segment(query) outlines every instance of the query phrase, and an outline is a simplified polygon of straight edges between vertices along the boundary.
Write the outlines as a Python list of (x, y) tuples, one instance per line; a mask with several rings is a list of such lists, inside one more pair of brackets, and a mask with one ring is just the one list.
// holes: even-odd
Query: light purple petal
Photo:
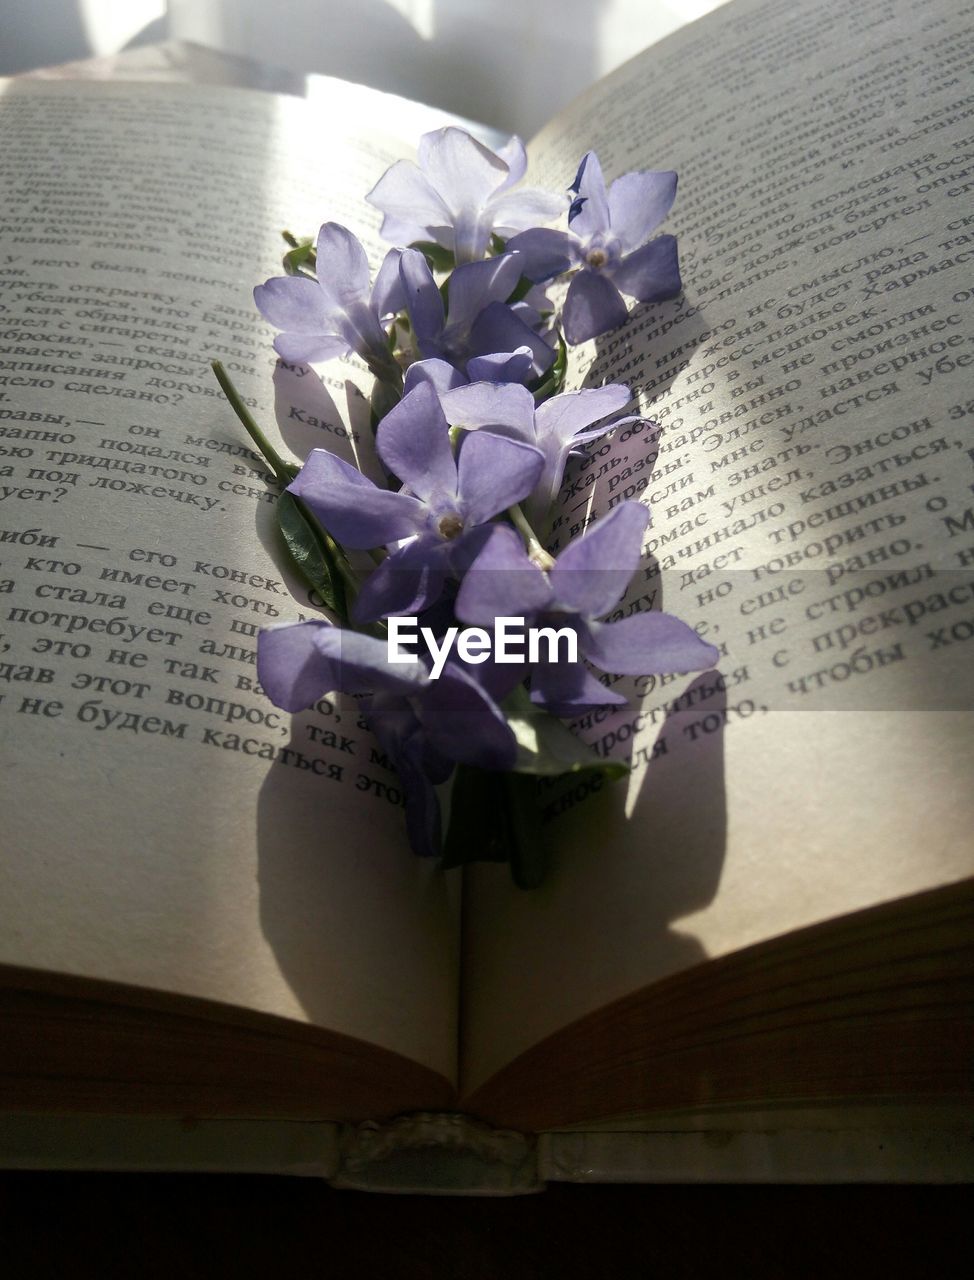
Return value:
[(592, 708), (604, 705), (621, 705), (626, 703), (626, 698), (601, 684), (582, 662), (572, 663), (540, 663), (535, 666), (531, 680), (531, 701), (548, 709), (558, 717), (570, 718)]
[(400, 261), (400, 277), (411, 322), (421, 347), (425, 341), (438, 337), (443, 328), (445, 316), (442, 298), (424, 255), (420, 251), (408, 249), (403, 252)]
[(340, 314), (338, 332), (347, 339), (349, 346), (375, 367), (388, 369), (398, 379), (399, 373), (389, 350), (387, 337), (369, 303), (359, 299), (351, 299), (345, 312)]
[(583, 456), (585, 451), (576, 447), (600, 438), (619, 427), (640, 421), (651, 426), (656, 425), (637, 415), (628, 415), (614, 419), (610, 422), (586, 431), (579, 432), (571, 441), (573, 454)]
[(450, 276), (448, 295), (448, 326), (469, 326), (483, 309), (493, 302), (504, 302), (515, 289), (520, 278), (520, 267), (514, 256), (507, 254), (480, 262), (464, 263), (457, 267)]
[(435, 496), (455, 496), (457, 492), (457, 468), (450, 443), (449, 428), (435, 388), (429, 382), (421, 382), (382, 419), (376, 432), (376, 443), (379, 456), (389, 469), (418, 497), (426, 501)]
[(311, 621), (295, 625), (289, 624), (261, 630), (258, 636), (257, 663), (257, 678), (270, 700), (283, 710), (293, 713), (309, 707), (327, 692), (334, 678), (330, 663), (321, 655), (315, 644), (316, 631), (331, 624), (317, 621)]
[(572, 542), (562, 551), (550, 573), (550, 580), (558, 604), (589, 618), (598, 618), (617, 603), (640, 562), (643, 536), (649, 520), (649, 511), (637, 502), (625, 502), (590, 527), (586, 533)]
[(452, 247), (452, 217), (449, 208), (429, 180), (412, 161), (402, 160), (392, 165), (367, 195), (366, 200), (387, 215), (382, 227), (382, 235), (388, 239), (396, 238), (391, 235), (392, 227), (387, 227), (386, 222), (401, 223), (423, 230), (424, 238), (431, 238), (443, 244), (443, 232), (449, 231), (449, 243), (446, 247)]
[(625, 258), (611, 271), (611, 278), (617, 287), (644, 303), (660, 302), (675, 297), (680, 291), (681, 285), (676, 238), (670, 235), (661, 235)]
[(535, 414), (534, 398), (525, 386), (512, 383), (475, 382), (441, 394), (442, 409), (450, 425), (470, 430), (482, 428), (535, 444), (534, 418)]
[(448, 545), (436, 539), (421, 537), (392, 553), (376, 568), (362, 586), (352, 608), (352, 619), (359, 625), (392, 615), (416, 616), (435, 603), (441, 595), (446, 577)]
[(545, 574), (528, 557), (518, 534), (510, 526), (498, 525), (492, 529), (488, 541), (464, 577), (455, 601), (456, 616), (462, 621), (472, 625), (490, 626), (498, 616), (532, 618), (551, 604), (553, 594)]
[(492, 200), (488, 206), (494, 228), (502, 235), (524, 231), (556, 218), (567, 208), (567, 202), (564, 196), (552, 194), (537, 188), (525, 188), (520, 190), (509, 192)]
[(426, 734), (435, 748), (454, 760), (486, 769), (509, 770), (516, 759), (516, 739), (502, 712), (475, 679), (455, 664), (449, 664), (437, 680), (431, 680), (424, 692), (420, 705), (420, 714)]
[(389, 666), (385, 641), (315, 621), (289, 624), (262, 630), (258, 638), (257, 674), (260, 684), (274, 704), (292, 713), (304, 709), (329, 692), (356, 694), (369, 693), (377, 689), (416, 692), (428, 683), (427, 668), (418, 660), (408, 664)]
[(336, 223), (325, 223), (320, 227), (316, 248), (316, 274), (319, 285), (325, 297), (337, 309), (344, 309), (354, 302), (363, 302), (368, 299), (370, 288), (370, 277), (368, 259), (360, 242), (347, 228)]
[(544, 463), (543, 454), (532, 446), (483, 431), (478, 431), (465, 436), (460, 447), (458, 466), (460, 504), (464, 523), (469, 526), (482, 524), (527, 496), (536, 485)]
[(353, 467), (326, 450), (314, 449), (301, 471), (287, 488), (309, 506), (327, 531), (341, 543), (353, 549), (370, 549), (417, 534), (425, 525), (426, 510), (424, 504), (409, 495), (380, 489)]
[(586, 656), (602, 669), (616, 674), (639, 675), (678, 673), (708, 669), (717, 663), (720, 653), (715, 647), (703, 641), (692, 628), (672, 615), (659, 612), (642, 612), (614, 623), (590, 624), (589, 635), (584, 644)]
[(467, 364), (467, 374), (471, 381), (482, 381), (494, 383), (523, 383), (533, 375), (534, 355), (529, 346), (522, 346), (509, 353), (498, 353), (473, 357)]
[(446, 249), (452, 251), (452, 226), (448, 227), (443, 226), (433, 227), (417, 224), (404, 220), (386, 214), (381, 224), (380, 233), (383, 239), (400, 249), (420, 243), (436, 242)]
[(507, 241), (506, 252), (517, 252), (521, 259), (521, 274), (532, 281), (538, 282), (548, 280), (567, 271), (581, 260), (576, 237), (563, 231), (545, 228), (532, 228)]
[(315, 632), (315, 644), (322, 656), (329, 660), (335, 669), (337, 680), (334, 691), (355, 695), (381, 691), (411, 693), (426, 687), (429, 681), (427, 669), (419, 659), (404, 664), (390, 664), (388, 660), (388, 648), (386, 640), (344, 629), (330, 627)]
[(446, 361), (434, 358), (413, 362), (406, 371), (404, 379), (404, 395), (411, 391), (422, 382), (430, 383), (442, 397), (443, 393), (465, 384), (464, 375)]
[(573, 345), (583, 342), (619, 327), (626, 321), (628, 314), (625, 303), (617, 287), (601, 272), (586, 269), (581, 271), (572, 279), (563, 309), (563, 326), (566, 340)]
[(450, 126), (423, 136), (420, 152), (420, 161), (428, 181), (454, 215), (464, 210), (479, 210), (508, 177), (508, 166), (504, 161), (464, 130)]
[(402, 284), (399, 268), (401, 249), (392, 249), (385, 256), (376, 277), (371, 296), (371, 307), (377, 317), (386, 319), (404, 310), (406, 305), (405, 294)]
[(503, 303), (497, 302), (485, 308), (476, 319), (470, 334), (470, 347), (472, 355), (486, 355), (496, 353), (510, 353), (525, 345), (533, 354), (533, 370), (537, 376), (548, 370), (555, 359), (555, 351), (542, 336), (532, 330), (516, 312)]
[(343, 337), (324, 334), (307, 334), (292, 332), (277, 334), (273, 344), (275, 350), (288, 364), (311, 364), (323, 362), (345, 354), (351, 349), (347, 340)]
[(625, 174), (612, 183), (608, 193), (608, 204), (612, 233), (620, 240), (624, 253), (643, 245), (665, 217), (674, 201), (677, 187), (677, 174), (672, 171), (640, 171)]
[(508, 168), (508, 174), (499, 188), (498, 192), (508, 190), (524, 177), (527, 167), (527, 153), (523, 142), (517, 135), (513, 135), (496, 153), (498, 157)]
[(420, 857), (438, 857), (442, 851), (441, 819), (439, 801), (428, 772), (426, 741), (411, 708), (402, 700), (394, 700), (401, 705), (394, 708), (393, 699), (375, 699), (374, 709), (367, 711), (369, 724), (381, 748), (390, 758), (405, 793), (405, 819), (410, 848)]
[(317, 281), (301, 276), (273, 277), (253, 290), (256, 307), (267, 321), (277, 328), (291, 332), (306, 334), (335, 334), (335, 310), (326, 297)]
[[(536, 411), (535, 420), (539, 443), (550, 437), (563, 443), (571, 441), (580, 431), (603, 418), (624, 408), (631, 398), (629, 388), (620, 384), (612, 384), (599, 388), (590, 388), (558, 395), (542, 403)], [(600, 431), (611, 430), (611, 426)]]
[(584, 239), (608, 230), (610, 225), (609, 207), (601, 168), (595, 152), (590, 151), (583, 158), (570, 189), (575, 195), (569, 213), (569, 229), (576, 235)]

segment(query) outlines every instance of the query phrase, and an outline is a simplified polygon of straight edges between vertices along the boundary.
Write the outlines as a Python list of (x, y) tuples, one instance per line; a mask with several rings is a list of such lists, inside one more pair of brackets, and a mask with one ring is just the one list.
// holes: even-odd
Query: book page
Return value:
[(266, 431), (297, 455), (326, 440), (348, 446), (363, 412), (352, 365), (333, 361), (320, 384), (313, 375), (276, 389), (282, 432), (275, 431), (272, 331), (255, 312), (251, 288), (280, 271), (281, 228), (314, 235), (323, 220), (348, 222), (374, 239), (377, 216), (362, 197), (396, 154), (379, 139), (355, 136), (334, 109), (316, 119), (300, 101), (224, 89), (7, 83), (0, 98), (4, 200), (0, 292), (0, 730), (2, 737), (0, 961), (202, 997), (307, 1022), (384, 1046), (451, 1077), (456, 1059), (457, 884), (408, 853), (398, 783), (358, 724), (355, 702), (329, 699), (292, 721), (256, 688), (255, 652), (258, 627), (319, 615), (301, 586), (280, 576), (273, 519), (275, 491), (211, 374), (209, 359), (221, 358)]
[(629, 755), (633, 774), (615, 786), (584, 778), (542, 792), (551, 873), (539, 892), (519, 893), (501, 868), (475, 868), (465, 928), (464, 1087), (468, 1090), (548, 1033), (667, 974), (813, 922), (963, 878), (974, 871), (971, 641), (974, 555), (971, 278), (970, 9), (936, 3), (738, 0), (626, 65), (555, 120), (533, 144), (534, 179), (565, 187), (585, 150), (596, 149), (608, 180), (632, 169), (677, 169), (678, 200), (661, 229), (678, 234), (685, 289), (672, 303), (635, 308), (626, 327), (572, 351), (571, 385), (627, 382), (654, 425), (616, 434), (566, 484), (557, 535), (563, 540), (624, 499), (652, 508), (646, 563), (616, 615), (661, 606), (693, 624), (722, 650), (718, 675), (610, 681), (632, 700), (628, 712), (587, 716), (577, 726), (601, 755)]

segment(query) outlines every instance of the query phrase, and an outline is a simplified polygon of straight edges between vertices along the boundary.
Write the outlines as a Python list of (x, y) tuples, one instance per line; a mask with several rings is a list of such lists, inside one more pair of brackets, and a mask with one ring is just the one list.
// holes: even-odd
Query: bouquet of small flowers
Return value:
[[(594, 441), (639, 418), (625, 415), (630, 389), (616, 384), (565, 392), (566, 347), (608, 332), (627, 320), (626, 295), (648, 304), (674, 297), (681, 287), (675, 237), (651, 236), (675, 200), (675, 172), (629, 172), (606, 188), (596, 154), (585, 155), (565, 197), (521, 186), (527, 154), (517, 137), (496, 153), (452, 126), (422, 137), (416, 161), (395, 163), (365, 198), (383, 213), (382, 236), (394, 243), (372, 281), (364, 247), (345, 226), (325, 222), (314, 244), (289, 237), (284, 272), (255, 289), (257, 309), (278, 331), (274, 346), (283, 363), (301, 366), (355, 353), (374, 377), (371, 402), (374, 454), (371, 475), (335, 453), (315, 448), (300, 468), (282, 459), (253, 422), (220, 366), (213, 365), (229, 398), (284, 489), (276, 508), (287, 552), (330, 616), (262, 630), (258, 640), (258, 680), (271, 701), (289, 713), (308, 708), (330, 692), (351, 695), (401, 780), (412, 850), (452, 866), (476, 859), (509, 860), (516, 883), (531, 887), (542, 875), (535, 803), (536, 779), (591, 769), (624, 774), (626, 763), (599, 758), (568, 726), (588, 710), (626, 701), (592, 672), (641, 675), (695, 671), (714, 665), (718, 652), (678, 618), (653, 610), (607, 622), (638, 566), (650, 512), (638, 502), (621, 502), (552, 555), (551, 513), (569, 463)], [(571, 278), (558, 314), (544, 290), (564, 277)], [(440, 786), (452, 778), (449, 827), (444, 840)], [(567, 213), (567, 230), (543, 225)]]

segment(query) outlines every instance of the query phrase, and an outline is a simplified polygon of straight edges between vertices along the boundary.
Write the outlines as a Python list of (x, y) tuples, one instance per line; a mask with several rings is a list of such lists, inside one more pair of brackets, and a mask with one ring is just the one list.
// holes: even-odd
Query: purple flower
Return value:
[(467, 430), (486, 429), (495, 434), (521, 440), (540, 449), (546, 461), (538, 483), (525, 505), (525, 515), (539, 530), (561, 486), (569, 454), (580, 452), (584, 445), (637, 418), (629, 416), (606, 422), (602, 420), (619, 412), (631, 399), (628, 387), (617, 384), (565, 393), (549, 398), (536, 408), (532, 394), (523, 386), (483, 382), (443, 390), (440, 397), (443, 410), (450, 424)]
[(415, 162), (400, 161), (390, 167), (365, 199), (384, 213), (382, 236), (396, 244), (407, 245), (430, 240), (453, 252), (457, 264), (479, 261), (485, 256), (493, 232), (506, 236), (556, 217), (564, 207), (564, 198), (533, 188), (511, 190), (525, 174), (527, 159), (523, 143), (515, 136), (496, 154), (460, 128), (448, 127), (422, 135)]
[(500, 709), (477, 681), (455, 664), (448, 664), (435, 682), (419, 659), (390, 666), (385, 641), (315, 621), (264, 629), (258, 637), (257, 678), (274, 704), (289, 712), (304, 710), (331, 691), (362, 697), (362, 708), (383, 750), (388, 754), (406, 791), (406, 820), (411, 846), (418, 855), (435, 856), (440, 852), (440, 814), (434, 784), (447, 780), (455, 761), (493, 770), (509, 770), (516, 760), (516, 740)]
[(545, 372), (555, 360), (555, 350), (537, 331), (541, 321), (539, 314), (525, 303), (506, 304), (521, 278), (521, 262), (512, 254), (458, 266), (449, 277), (447, 306), (423, 254), (415, 250), (404, 250), (399, 267), (404, 299), (420, 355), (425, 359), (441, 359), (459, 369), (470, 371), (467, 376), (476, 376), (484, 357), (507, 362), (524, 347), (532, 353), (530, 363), (516, 362), (514, 367), (522, 369), (522, 376), (533, 379)]
[(676, 240), (671, 234), (648, 239), (670, 209), (676, 194), (677, 176), (673, 171), (642, 171), (627, 173), (613, 182), (607, 193), (596, 153), (585, 154), (570, 190), (576, 195), (569, 210), (569, 232), (539, 228), (528, 230), (509, 241), (506, 248), (524, 256), (523, 274), (538, 282), (580, 267), (571, 282), (562, 312), (565, 337), (573, 345), (609, 331), (624, 323), (628, 313), (622, 294), (627, 294), (646, 304), (674, 297), (681, 289)]
[[(625, 675), (674, 673), (705, 669), (717, 663), (718, 651), (677, 618), (661, 612), (642, 612), (610, 624), (598, 620), (618, 603), (639, 564), (642, 540), (649, 518), (648, 510), (635, 501), (622, 504), (567, 546), (547, 575), (531, 562), (513, 529), (496, 527), (464, 579), (455, 602), (456, 616), (468, 624), (490, 626), (498, 616), (523, 617), (527, 626), (568, 627), (576, 633), (579, 653), (605, 671)], [(594, 706), (625, 703), (626, 699), (606, 688), (579, 662), (541, 662), (534, 667), (531, 680), (531, 699), (559, 717), (573, 717)]]
[(354, 468), (325, 450), (314, 450), (288, 489), (304, 500), (325, 527), (341, 544), (356, 550), (403, 543), (370, 575), (357, 599), (353, 616), (361, 623), (387, 615), (419, 613), (437, 600), (448, 575), (461, 570), (464, 555), (472, 558), (471, 537), (480, 526), (524, 498), (535, 487), (545, 461), (540, 451), (529, 444), (484, 432), (464, 438), (456, 458), (451, 446), (449, 427), (432, 384), (420, 383), (387, 414), (377, 429), (376, 448), (383, 463), (406, 486), (398, 492), (379, 488)]
[(356, 351), (379, 380), (397, 383), (402, 375), (390, 352), (382, 321), (403, 308), (398, 251), (389, 251), (370, 290), (369, 265), (362, 245), (352, 233), (337, 223), (326, 223), (320, 228), (316, 250), (316, 279), (298, 275), (272, 278), (254, 290), (255, 303), (266, 320), (283, 331), (275, 338), (274, 346), (280, 356), (290, 363), (313, 363)]
[(472, 382), (507, 383), (522, 383), (530, 378), (533, 355), (529, 347), (522, 346), (509, 353), (498, 353), (468, 360), (466, 374), (444, 360), (432, 358), (412, 362), (406, 370), (404, 377), (404, 395), (422, 382), (429, 382), (440, 394)]

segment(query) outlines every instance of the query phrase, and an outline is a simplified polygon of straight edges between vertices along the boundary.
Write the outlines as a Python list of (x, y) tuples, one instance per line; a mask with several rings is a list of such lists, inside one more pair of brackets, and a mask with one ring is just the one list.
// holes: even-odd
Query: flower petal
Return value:
[(442, 393), (465, 384), (464, 376), (446, 361), (434, 358), (412, 362), (406, 371), (404, 379), (404, 395), (411, 391), (422, 382), (429, 382), (443, 398)]
[[(542, 403), (536, 410), (535, 421), (539, 443), (550, 437), (564, 443), (571, 441), (583, 429), (604, 418), (619, 411), (629, 403), (631, 396), (629, 388), (620, 384), (610, 384), (600, 388), (591, 388), (560, 394)], [(612, 430), (611, 426), (603, 430)]]
[(512, 383), (476, 382), (441, 394), (441, 404), (449, 425), (470, 430), (483, 428), (534, 444), (536, 434), (534, 424), (535, 408), (533, 395), (523, 385)]
[(563, 309), (563, 328), (567, 342), (575, 345), (617, 328), (627, 320), (628, 312), (618, 288), (604, 273), (594, 270), (584, 269), (572, 278)]
[(605, 435), (619, 427), (635, 422), (640, 422), (651, 427), (658, 425), (638, 415), (625, 415), (610, 422), (593, 428), (587, 431), (581, 431), (571, 441), (573, 455), (584, 456), (585, 450), (577, 447), (588, 443)]
[(488, 541), (464, 577), (455, 601), (456, 616), (462, 621), (473, 625), (490, 626), (499, 616), (522, 617), (527, 621), (550, 605), (553, 593), (545, 574), (528, 558), (520, 537), (509, 526), (499, 525), (492, 528)]
[(320, 227), (316, 247), (316, 274), (319, 285), (325, 297), (337, 309), (344, 309), (354, 302), (367, 302), (370, 289), (370, 276), (368, 259), (360, 242), (348, 229), (337, 223), (325, 223)]
[(638, 502), (630, 501), (618, 506), (562, 551), (550, 573), (550, 581), (558, 604), (589, 618), (596, 618), (609, 610), (618, 602), (640, 561), (643, 535), (649, 520), (649, 511)]
[(609, 672), (626, 675), (654, 675), (704, 670), (716, 665), (720, 652), (713, 646), (703, 641), (691, 627), (674, 616), (659, 612), (642, 612), (614, 623), (590, 624), (589, 635), (584, 644), (586, 656), (599, 667)]
[(527, 152), (523, 142), (519, 136), (513, 135), (496, 153), (498, 157), (508, 168), (508, 174), (498, 190), (503, 191), (507, 190), (518, 182), (524, 177), (527, 167)]
[(621, 242), (623, 252), (627, 252), (644, 244), (668, 212), (675, 198), (677, 186), (677, 174), (672, 171), (641, 171), (624, 174), (612, 183), (608, 193), (608, 204), (612, 232)]
[(563, 231), (540, 227), (527, 230), (509, 240), (505, 251), (518, 254), (521, 260), (521, 274), (534, 282), (545, 281), (564, 273), (581, 260), (576, 237)]
[(536, 376), (546, 372), (555, 360), (555, 350), (514, 311), (503, 303), (496, 302), (485, 308), (473, 324), (470, 335), (470, 348), (472, 355), (477, 356), (500, 353), (510, 353), (526, 345), (533, 354), (532, 368)]
[(320, 653), (315, 643), (316, 631), (331, 625), (317, 620), (294, 625), (288, 624), (262, 629), (258, 635), (257, 662), (257, 678), (270, 700), (283, 710), (293, 713), (309, 707), (334, 686), (334, 676), (331, 665)]
[(520, 266), (514, 256), (506, 254), (485, 261), (465, 263), (455, 268), (449, 279), (447, 314), (449, 326), (469, 327), (479, 314), (491, 303), (507, 301), (520, 280)]
[(273, 277), (254, 289), (253, 294), (255, 303), (262, 316), (277, 328), (294, 333), (311, 334), (332, 334), (336, 332), (334, 307), (326, 297), (318, 282), (302, 276)]
[(309, 334), (291, 332), (278, 334), (273, 344), (275, 350), (288, 364), (311, 364), (323, 362), (345, 354), (351, 349), (347, 340), (340, 336), (324, 334)]
[(369, 724), (382, 750), (389, 756), (405, 793), (405, 818), (410, 847), (420, 857), (438, 857), (442, 850), (441, 818), (439, 801), (427, 769), (427, 743), (412, 708), (402, 699), (377, 698), (367, 712)]
[(487, 693), (471, 675), (455, 664), (448, 664), (438, 679), (430, 681), (423, 694), (420, 706), (420, 714), (424, 729), (433, 747), (454, 760), (486, 769), (509, 770), (516, 760), (516, 739), (503, 714)]
[(402, 253), (399, 270), (405, 298), (405, 304), (421, 350), (425, 342), (437, 338), (443, 329), (445, 315), (442, 298), (426, 259), (422, 253), (416, 250), (408, 249)]
[(516, 191), (506, 192), (490, 201), (488, 209), (495, 231), (504, 236), (536, 227), (541, 223), (555, 219), (567, 208), (567, 202), (564, 196), (547, 192), (537, 188), (524, 188)]
[(287, 488), (306, 503), (330, 534), (346, 546), (356, 549), (370, 549), (417, 534), (425, 526), (425, 505), (409, 495), (378, 488), (355, 468), (327, 451), (315, 448), (310, 454), (303, 468)]
[(315, 644), (322, 657), (330, 662), (335, 671), (337, 682), (334, 686), (334, 691), (355, 695), (381, 691), (414, 693), (428, 686), (429, 675), (425, 665), (419, 658), (407, 663), (389, 664), (387, 640), (336, 627), (327, 627), (315, 633)]
[[(366, 200), (386, 215), (382, 228), (382, 235), (399, 243), (410, 243), (415, 239), (429, 238), (452, 248), (452, 217), (449, 208), (429, 180), (412, 161), (401, 160), (391, 166), (366, 196)], [(391, 234), (393, 227), (386, 224), (397, 224), (395, 228), (408, 227), (421, 233), (401, 240)]]
[(464, 130), (452, 125), (423, 136), (420, 151), (420, 162), (428, 181), (454, 215), (466, 210), (475, 211), (482, 209), (490, 197), (508, 178), (510, 168), (503, 160)]
[(386, 465), (417, 497), (426, 501), (436, 496), (454, 497), (457, 492), (457, 469), (450, 443), (449, 428), (436, 390), (430, 382), (420, 382), (381, 420), (376, 433), (376, 445), (380, 457)]
[(458, 470), (458, 487), (461, 513), (467, 526), (481, 525), (527, 496), (536, 485), (544, 464), (544, 455), (532, 446), (483, 431), (476, 431), (464, 437), (459, 451)]
[(377, 274), (371, 295), (371, 308), (377, 317), (384, 320), (404, 310), (406, 306), (406, 301), (399, 268), (399, 262), (403, 252), (399, 249), (392, 249), (385, 256)]
[(610, 225), (610, 215), (604, 180), (598, 159), (594, 151), (590, 151), (583, 158), (572, 184), (569, 189), (575, 196), (570, 208), (568, 218), (570, 231), (584, 239), (608, 230)]
[(471, 358), (467, 364), (467, 374), (472, 381), (481, 381), (493, 383), (523, 383), (533, 376), (534, 355), (530, 347), (524, 345), (509, 353), (497, 353)]
[(373, 571), (360, 590), (352, 609), (352, 620), (361, 625), (392, 615), (416, 616), (435, 603), (442, 593), (446, 577), (448, 544), (429, 537), (420, 537), (390, 555)]
[(330, 691), (361, 695), (379, 689), (416, 692), (430, 681), (425, 666), (419, 661), (393, 666), (389, 665), (385, 641), (338, 628), (324, 622), (310, 621), (262, 629), (258, 637), (257, 669), (259, 682), (274, 704), (289, 712), (304, 710)]
[(539, 663), (534, 667), (531, 682), (531, 701), (546, 708), (554, 715), (565, 718), (571, 718), (595, 707), (606, 705), (623, 705), (628, 701), (625, 697), (602, 685), (583, 663), (563, 663)]
[(668, 235), (661, 235), (626, 257), (612, 270), (611, 277), (617, 288), (645, 303), (659, 302), (675, 297), (682, 288), (679, 266), (676, 237)]

